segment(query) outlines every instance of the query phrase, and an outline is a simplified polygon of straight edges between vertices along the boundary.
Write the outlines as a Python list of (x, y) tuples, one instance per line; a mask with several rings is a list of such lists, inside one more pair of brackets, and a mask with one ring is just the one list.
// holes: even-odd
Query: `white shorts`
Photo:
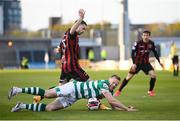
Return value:
[(75, 94), (74, 83), (72, 82), (68, 82), (70, 83), (67, 83), (61, 86), (55, 87), (56, 93), (58, 97), (58, 98), (55, 99), (60, 102), (63, 106), (65, 108), (71, 105), (77, 101), (76, 96), (75, 98)]

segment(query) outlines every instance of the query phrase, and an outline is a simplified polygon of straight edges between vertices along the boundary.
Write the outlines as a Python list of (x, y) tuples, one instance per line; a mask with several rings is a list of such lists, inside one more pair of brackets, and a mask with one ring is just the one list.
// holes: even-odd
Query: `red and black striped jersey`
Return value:
[(149, 42), (145, 43), (146, 42), (142, 42), (144, 41), (142, 40), (135, 42), (132, 48), (132, 51), (131, 56), (134, 64), (145, 64), (149, 63), (149, 55), (151, 51), (155, 54), (154, 55), (160, 64), (159, 55), (157, 53), (155, 45), (153, 41), (149, 40)]
[(61, 42), (59, 46), (61, 50), (62, 56), (62, 70), (65, 72), (70, 72), (78, 70), (79, 68), (80, 67), (78, 62), (79, 58), (78, 59), (79, 55), (79, 39), (78, 34), (76, 31), (74, 34), (70, 34), (70, 29), (68, 29), (65, 34), (62, 41)]

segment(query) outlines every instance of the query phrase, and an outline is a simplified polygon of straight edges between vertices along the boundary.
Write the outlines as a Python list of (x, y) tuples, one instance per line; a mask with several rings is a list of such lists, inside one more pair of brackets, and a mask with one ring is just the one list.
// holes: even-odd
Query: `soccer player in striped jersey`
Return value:
[[(24, 88), (14, 87), (9, 91), (9, 95), (8, 98), (10, 99), (14, 96), (18, 94), (23, 93), (35, 95), (39, 95), (45, 98), (55, 98), (57, 99), (47, 105), (42, 103), (34, 104), (27, 104), (20, 102), (17, 103), (15, 107), (12, 108), (11, 112), (16, 112), (21, 110), (24, 109), (36, 111), (53, 111), (66, 108), (68, 107), (80, 99), (99, 98), (97, 99), (106, 98), (112, 107), (112, 109), (114, 109), (128, 111), (138, 111), (132, 107), (128, 107), (123, 104), (119, 101), (113, 97), (112, 93), (119, 83), (120, 79), (121, 78), (116, 75), (112, 75), (109, 79), (110, 80), (100, 80), (92, 81), (94, 80), (84, 82), (80, 82), (75, 80), (71, 82), (69, 82), (61, 86), (58, 86), (54, 88), (49, 90), (45, 90), (38, 87), (33, 87), (27, 88), (29, 87)], [(58, 98), (55, 97), (60, 97)]]
[(150, 40), (150, 38), (151, 32), (148, 30), (144, 30), (142, 34), (142, 40), (137, 41), (132, 48), (132, 55), (131, 53), (133, 64), (128, 74), (121, 84), (119, 88), (115, 93), (114, 96), (119, 96), (122, 91), (122, 90), (127, 84), (133, 76), (141, 70), (146, 74), (147, 74), (151, 77), (150, 81), (150, 85), (148, 93), (149, 96), (155, 96), (154, 90), (153, 90), (155, 85), (156, 79), (156, 75), (154, 69), (151, 65), (149, 61), (149, 55), (151, 51), (155, 54), (154, 55), (158, 61), (162, 68), (163, 68), (163, 64), (160, 62), (159, 55), (157, 53), (156, 48), (153, 41)]
[(80, 81), (87, 81), (89, 78), (88, 74), (81, 68), (78, 61), (79, 61), (79, 38), (78, 36), (84, 33), (87, 27), (87, 25), (85, 21), (83, 21), (85, 13), (86, 12), (82, 9), (80, 9), (79, 12), (79, 19), (77, 20), (76, 21), (73, 26), (66, 31), (62, 41), (61, 41), (59, 46), (56, 50), (56, 51), (61, 53), (62, 55), (62, 68), (60, 77), (60, 81), (58, 81), (62, 84), (66, 84), (65, 83), (69, 82), (69, 80), (73, 78), (74, 79)]

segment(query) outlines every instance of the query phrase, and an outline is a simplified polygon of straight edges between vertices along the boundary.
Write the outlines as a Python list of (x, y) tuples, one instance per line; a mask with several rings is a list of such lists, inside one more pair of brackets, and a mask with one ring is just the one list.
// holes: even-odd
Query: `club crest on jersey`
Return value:
[(103, 86), (104, 89), (108, 89), (109, 88), (107, 84), (104, 83)]

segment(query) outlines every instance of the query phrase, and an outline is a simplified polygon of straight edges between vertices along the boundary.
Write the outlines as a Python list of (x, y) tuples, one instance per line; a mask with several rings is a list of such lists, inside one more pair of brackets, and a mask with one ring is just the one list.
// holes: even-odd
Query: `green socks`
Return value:
[(45, 90), (38, 87), (31, 87), (29, 88), (25, 87), (27, 88), (22, 88), (22, 93), (25, 93), (34, 95), (38, 95), (44, 97), (45, 91)]
[(33, 104), (23, 104), (25, 105), (24, 109), (26, 109), (34, 111), (39, 111), (37, 112), (41, 111), (45, 111), (46, 105), (46, 104), (39, 103), (35, 103)]

